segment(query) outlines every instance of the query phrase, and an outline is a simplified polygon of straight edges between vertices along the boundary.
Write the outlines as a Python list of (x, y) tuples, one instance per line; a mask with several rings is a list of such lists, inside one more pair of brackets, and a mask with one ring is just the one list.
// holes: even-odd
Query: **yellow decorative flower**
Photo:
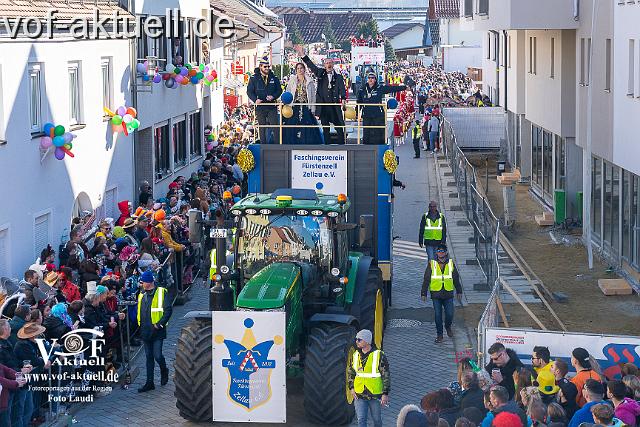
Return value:
[(237, 162), (243, 172), (246, 173), (254, 169), (255, 165), (255, 159), (251, 151), (246, 148), (240, 150), (237, 156)]
[(391, 150), (387, 150), (384, 152), (383, 159), (383, 163), (386, 170), (391, 174), (395, 173), (396, 170), (398, 166), (398, 161), (397, 161), (395, 153)]

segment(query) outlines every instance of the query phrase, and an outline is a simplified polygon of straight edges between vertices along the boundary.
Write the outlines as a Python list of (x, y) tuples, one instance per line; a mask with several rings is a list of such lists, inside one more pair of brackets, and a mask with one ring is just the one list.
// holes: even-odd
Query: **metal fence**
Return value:
[(501, 142), (505, 137), (505, 128), (506, 116), (503, 108), (499, 107), (458, 107), (454, 108), (444, 108), (443, 113), (456, 130), (459, 148), (465, 149), (492, 150), (497, 150), (501, 148)]
[(474, 231), (473, 240), (477, 261), (486, 278), (486, 283), (492, 291), (478, 325), (478, 355), (484, 355), (484, 332), (487, 327), (497, 326), (497, 301), (500, 291), (500, 272), (498, 256), (500, 227), (500, 221), (493, 212), (487, 200), (485, 192), (478, 180), (475, 167), (470, 163), (460, 147), (453, 126), (446, 116), (441, 125), (441, 136), (446, 157), (451, 167), (458, 191), (462, 208)]

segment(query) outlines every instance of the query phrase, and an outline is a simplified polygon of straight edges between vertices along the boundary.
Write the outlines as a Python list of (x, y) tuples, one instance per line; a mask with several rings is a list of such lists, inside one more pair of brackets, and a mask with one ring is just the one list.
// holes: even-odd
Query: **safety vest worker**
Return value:
[(435, 259), (435, 250), (437, 246), (446, 244), (446, 222), (443, 214), (441, 214), (438, 210), (436, 201), (430, 201), (428, 211), (422, 215), (420, 224), (418, 241), (420, 246), (421, 247), (425, 246), (429, 261)]
[[(380, 403), (373, 403), (373, 404), (388, 405), (388, 397), (390, 389), (390, 378), (389, 365), (385, 354), (372, 343), (373, 337), (370, 330), (364, 329), (357, 333), (356, 338), (356, 347), (349, 362), (348, 377), (348, 385), (352, 399), (362, 399), (366, 401), (376, 400)], [(381, 411), (371, 411), (374, 418), (373, 422), (374, 426), (381, 426), (382, 422), (380, 418)], [(362, 420), (360, 416), (367, 417), (367, 413), (359, 415), (359, 425), (363, 425), (366, 419)]]
[(167, 384), (169, 377), (169, 373), (164, 356), (162, 354), (162, 344), (166, 336), (166, 327), (172, 312), (172, 305), (170, 299), (167, 294), (167, 289), (161, 287), (155, 288), (153, 273), (148, 269), (141, 276), (140, 280), (143, 290), (138, 296), (137, 315), (137, 320), (140, 327), (140, 337), (145, 343), (145, 351), (147, 363), (147, 375), (146, 382), (142, 387), (138, 389), (138, 392), (146, 392), (154, 389), (154, 365), (153, 361), (157, 362), (160, 368), (161, 378), (161, 385)]
[(451, 326), (453, 322), (454, 310), (454, 292), (460, 304), (462, 304), (462, 287), (460, 283), (458, 271), (455, 267), (454, 262), (450, 259), (445, 245), (439, 245), (436, 249), (436, 259), (430, 261), (427, 265), (424, 276), (421, 292), (422, 300), (426, 301), (429, 293), (433, 301), (437, 336), (435, 342), (439, 343), (443, 341), (443, 311), (444, 313), (444, 326), (449, 337), (453, 337), (453, 332)]

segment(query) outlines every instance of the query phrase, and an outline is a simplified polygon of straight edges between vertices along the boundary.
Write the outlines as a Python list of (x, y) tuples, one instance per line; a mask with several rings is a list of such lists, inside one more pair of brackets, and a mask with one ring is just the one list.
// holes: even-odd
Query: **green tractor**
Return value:
[[(314, 190), (282, 189), (269, 194), (253, 194), (235, 204), (231, 209), (235, 234), (232, 239), (233, 256), (228, 256), (226, 263), (218, 261), (219, 266), (212, 280), (212, 295), (221, 295), (224, 288), (231, 306), (226, 309), (249, 311), (286, 311), (286, 341), (287, 375), (304, 375), (304, 409), (309, 422), (326, 425), (341, 425), (349, 423), (355, 414), (347, 384), (347, 367), (357, 331), (363, 328), (372, 330), (376, 344), (381, 347), (387, 299), (381, 271), (371, 256), (352, 251), (351, 236), (356, 228), (362, 244), (373, 231), (365, 225), (357, 226), (345, 220), (350, 203), (346, 196), (317, 195)], [(196, 421), (212, 421), (212, 334), (211, 311), (188, 313), (192, 320), (183, 330), (178, 340), (175, 364), (175, 394), (180, 415), (186, 419)], [(210, 301), (210, 310), (221, 309), (220, 302)]]

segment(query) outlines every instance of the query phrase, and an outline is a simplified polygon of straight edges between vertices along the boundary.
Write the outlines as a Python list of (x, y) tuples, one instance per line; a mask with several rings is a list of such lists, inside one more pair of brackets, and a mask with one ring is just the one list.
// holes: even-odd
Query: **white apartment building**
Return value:
[(171, 89), (162, 84), (151, 84), (143, 82), (140, 76), (136, 78), (133, 93), (141, 123), (135, 142), (135, 184), (145, 180), (151, 183), (156, 197), (166, 193), (171, 182), (179, 176), (188, 177), (201, 167), (204, 154), (204, 128), (207, 124), (217, 129), (224, 121), (223, 106), (224, 77), (223, 40), (219, 35), (209, 39), (198, 38), (194, 30), (195, 19), (208, 18), (210, 14), (209, 0), (174, 1), (170, 0), (136, 0), (135, 5), (135, 14), (145, 20), (152, 16), (160, 19), (164, 26), (168, 9), (178, 9), (182, 18), (177, 33), (173, 38), (165, 37), (156, 38), (146, 37), (136, 40), (136, 63), (147, 61), (156, 62), (159, 70), (163, 72), (167, 64), (212, 64), (218, 75), (218, 82), (208, 86), (190, 84)]
[(554, 194), (557, 190), (565, 190), (567, 216), (589, 221), (584, 209), (590, 207), (591, 222), (584, 225), (591, 230), (592, 241), (610, 261), (631, 271), (640, 271), (640, 211), (638, 205), (640, 168), (635, 160), (640, 152), (633, 140), (638, 130), (637, 118), (640, 111), (640, 31), (638, 27), (640, 7), (636, 1), (556, 0), (462, 0), (461, 16), (467, 28), (485, 31), (483, 66), (484, 89), (496, 104), (504, 107), (507, 117), (507, 137), (510, 163), (521, 169), (522, 176), (530, 178), (532, 190), (547, 208), (555, 209)]
[[(57, 253), (61, 238), (67, 238), (72, 217), (84, 210), (95, 211), (98, 217), (117, 216), (116, 201), (133, 197), (134, 137), (114, 134), (102, 107), (131, 106), (130, 42), (126, 40), (76, 40), (67, 33), (53, 31), (52, 38), (29, 39), (21, 30), (13, 40), (0, 28), (0, 179), (3, 184), (0, 190), (0, 276), (21, 276), (25, 269), (35, 261), (47, 244), (52, 244)], [(57, 161), (52, 151), (42, 153), (39, 147), (43, 125), (48, 122), (62, 126), (76, 135), (71, 151), (75, 157)], [(51, 5), (49, 1), (33, 0), (29, 3), (1, 2), (0, 16), (12, 19), (21, 16), (43, 18)], [(94, 10), (77, 1), (56, 4), (59, 19), (91, 16)], [(117, 6), (117, 2), (100, 0), (91, 4), (107, 16), (117, 9), (122, 16), (128, 13)]]

